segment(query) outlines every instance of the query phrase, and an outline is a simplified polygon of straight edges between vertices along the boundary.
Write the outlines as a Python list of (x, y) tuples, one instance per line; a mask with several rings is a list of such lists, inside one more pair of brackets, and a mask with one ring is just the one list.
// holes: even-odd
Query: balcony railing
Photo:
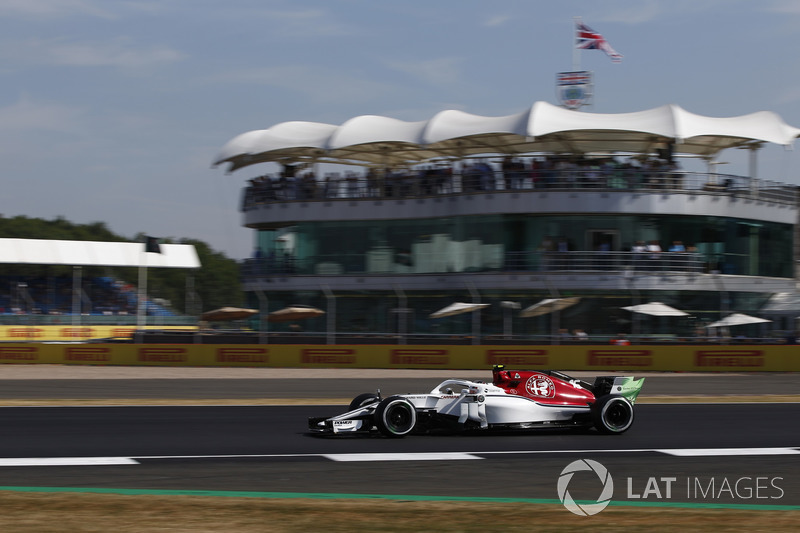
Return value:
[[(535, 251), (531, 252), (506, 252), (503, 262), (487, 265), (465, 262), (462, 268), (442, 267), (446, 261), (437, 261), (435, 257), (428, 257), (414, 265), (391, 263), (377, 267), (369, 262), (366, 254), (353, 254), (329, 256), (322, 255), (300, 260), (286, 259), (270, 261), (264, 258), (247, 259), (240, 264), (240, 272), (243, 279), (254, 279), (286, 274), (299, 275), (361, 275), (441, 273), (509, 271), (578, 273), (601, 272), (663, 272), (696, 273), (731, 270), (723, 273), (744, 273), (725, 268), (727, 258), (725, 254), (711, 257), (695, 252), (662, 252), (658, 254), (631, 252), (578, 251), (558, 252)], [(443, 260), (448, 258), (447, 254), (439, 254)]]
[(252, 185), (245, 189), (242, 206), (243, 211), (255, 209), (260, 205), (273, 203), (370, 199), (374, 200), (495, 193), (517, 193), (521, 191), (571, 191), (575, 190), (660, 192), (726, 195), (790, 205), (797, 204), (797, 186), (771, 181), (732, 175), (678, 171), (639, 171), (611, 169), (595, 171), (562, 171), (503, 173), (498, 171), (482, 174), (452, 174), (445, 172), (413, 174), (391, 174), (385, 177), (349, 176), (328, 176), (322, 181), (312, 177), (298, 178), (280, 178), (264, 177), (251, 180)]

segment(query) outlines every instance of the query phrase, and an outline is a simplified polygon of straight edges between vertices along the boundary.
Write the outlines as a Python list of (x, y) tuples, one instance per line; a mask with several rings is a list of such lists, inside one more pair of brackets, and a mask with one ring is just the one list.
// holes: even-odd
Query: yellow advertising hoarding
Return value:
[[(64, 341), (80, 341), (92, 339), (130, 338), (138, 328), (134, 325), (123, 326), (119, 325), (73, 325), (66, 324), (62, 325), (31, 326), (25, 325), (0, 325), (0, 342), (29, 341), (53, 342)], [(196, 330), (197, 326), (148, 326), (144, 329), (171, 330)]]
[(109, 365), (282, 367), (339, 368), (489, 369), (495, 364), (504, 364), (511, 368), (534, 368), (570, 371), (623, 371), (637, 372), (656, 371), (767, 372), (800, 371), (800, 347), (789, 345), (761, 345), (625, 346), (583, 345), (579, 346), (409, 346), (387, 345), (302, 345), (236, 344), (207, 345), (179, 344), (114, 344), (2, 343), (0, 347), (0, 363), (31, 363)]

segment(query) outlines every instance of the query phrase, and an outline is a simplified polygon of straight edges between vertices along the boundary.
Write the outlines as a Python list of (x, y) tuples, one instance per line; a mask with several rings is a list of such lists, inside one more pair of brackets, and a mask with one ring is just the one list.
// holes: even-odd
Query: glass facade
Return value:
[[(358, 221), (306, 222), (282, 229), (259, 231), (257, 241), (262, 259), (260, 274), (339, 275), (449, 273), (606, 269), (617, 271), (642, 268), (785, 278), (793, 278), (792, 226), (788, 224), (704, 216), (606, 215), (495, 215), (444, 218)], [(570, 290), (560, 285), (558, 297), (581, 297), (580, 303), (557, 314), (525, 319), (500, 303), (512, 302), (524, 308), (552, 296), (548, 290), (515, 290), (489, 289), (479, 291), (480, 302), (490, 304), (475, 322), (471, 313), (440, 319), (429, 319), (430, 314), (456, 301), (476, 302), (467, 288), (399, 291), (388, 285), (384, 290), (343, 291), (332, 285), (327, 296), (316, 286), (303, 291), (270, 290), (269, 283), (263, 288), (271, 310), (297, 303), (332, 310), (327, 315), (295, 324), (272, 324), (270, 331), (325, 332), (331, 325), (342, 334), (439, 335), (495, 337), (509, 335), (534, 342), (563, 330), (582, 329), (595, 338), (609, 337), (621, 332), (681, 339), (708, 334), (703, 326), (733, 311), (756, 314), (772, 294), (765, 292), (690, 290)], [(624, 307), (657, 300), (689, 313), (688, 317), (655, 317), (630, 313)], [(657, 241), (664, 252), (657, 267), (650, 263), (642, 267), (632, 247), (638, 242)], [(763, 325), (744, 326), (736, 332), (757, 337)], [(670, 256), (669, 250), (679, 240), (688, 252)], [(255, 293), (250, 293), (252, 307), (259, 307)], [(675, 259), (686, 256), (685, 263)]]
[(742, 219), (700, 216), (608, 215), (496, 215), (445, 218), (359, 221), (305, 222), (289, 228), (259, 232), (258, 243), (267, 270), (320, 275), (387, 273), (404, 274), (446, 272), (482, 272), (496, 270), (523, 270), (527, 271), (585, 269), (601, 264), (606, 268), (617, 270), (632, 265), (631, 251), (637, 242), (649, 243), (655, 241), (665, 253), (678, 241), (687, 251), (680, 265), (675, 261), (659, 268), (678, 267), (673, 269), (727, 274), (792, 278), (792, 225)]

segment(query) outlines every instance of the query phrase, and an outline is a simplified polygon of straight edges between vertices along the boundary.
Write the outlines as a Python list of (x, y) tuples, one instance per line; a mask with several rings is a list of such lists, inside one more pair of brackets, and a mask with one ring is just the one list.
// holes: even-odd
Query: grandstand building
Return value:
[[(768, 112), (721, 119), (699, 116), (672, 105), (641, 112), (606, 115), (571, 111), (540, 102), (520, 113), (503, 117), (485, 117), (447, 110), (424, 122), (406, 122), (384, 117), (360, 116), (339, 125), (291, 122), (239, 135), (224, 146), (215, 161), (232, 172), (266, 162), (281, 170), (249, 179), (240, 204), (245, 227), (255, 230), (255, 254), (242, 265), (242, 281), (253, 305), (264, 313), (297, 303), (324, 308), (328, 314), (302, 324), (306, 330), (416, 337), (446, 334), (481, 340), (548, 337), (581, 328), (597, 339), (624, 333), (682, 338), (708, 333), (704, 326), (733, 312), (762, 316), (773, 322), (746, 327), (749, 335), (765, 336), (792, 329), (800, 308), (785, 302), (795, 297), (798, 250), (798, 186), (755, 177), (758, 149), (767, 142), (791, 147), (800, 131)], [(750, 177), (718, 173), (719, 153), (731, 149), (748, 149), (751, 160)], [(555, 313), (523, 318), (519, 312), (543, 299), (579, 298), (578, 303)], [(687, 313), (684, 317), (647, 316), (623, 308), (649, 302), (661, 302)], [(429, 315), (455, 302), (490, 304), (479, 311), (438, 319)], [(683, 170), (688, 157), (705, 161), (704, 171)], [(340, 173), (319, 170), (341, 165)]]
[[(194, 319), (179, 315), (161, 301), (147, 297), (147, 269), (154, 268), (196, 269), (201, 267), (194, 245), (172, 244), (159, 245), (156, 250), (142, 243), (0, 238), (0, 264), (18, 265), (19, 274), (3, 276), (0, 282), (0, 327), (7, 325), (30, 325), (45, 326), (69, 324), (146, 325), (146, 317), (154, 317), (162, 325), (166, 323), (195, 323)], [(136, 267), (138, 271), (138, 285), (117, 279), (109, 275), (84, 277), (82, 267)], [(30, 266), (71, 267), (71, 275), (41, 275), (33, 275), (24, 268)], [(0, 341), (9, 340), (4, 331), (0, 330)]]

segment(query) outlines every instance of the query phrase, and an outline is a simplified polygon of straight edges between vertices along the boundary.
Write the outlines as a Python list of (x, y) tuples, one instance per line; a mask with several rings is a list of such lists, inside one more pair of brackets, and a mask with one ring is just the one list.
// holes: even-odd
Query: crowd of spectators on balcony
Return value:
[(539, 270), (546, 271), (573, 270), (619, 270), (626, 269), (643, 272), (671, 271), (694, 272), (708, 271), (710, 267), (706, 264), (696, 246), (685, 246), (681, 240), (675, 240), (665, 251), (658, 240), (638, 241), (620, 250), (613, 251), (609, 242), (600, 243), (594, 250), (578, 250), (567, 238), (547, 236), (541, 243), (536, 251), (539, 261)]
[(317, 200), (329, 198), (411, 197), (466, 192), (552, 188), (600, 188), (629, 189), (636, 188), (679, 189), (684, 187), (683, 176), (676, 161), (662, 158), (579, 158), (553, 155), (544, 157), (505, 157), (499, 163), (488, 159), (468, 159), (455, 166), (448, 163), (422, 165), (416, 168), (367, 169), (363, 171), (328, 172), (321, 179), (311, 168), (300, 165), (286, 165), (278, 175), (263, 175), (249, 180), (248, 203), (261, 203), (278, 201)]

